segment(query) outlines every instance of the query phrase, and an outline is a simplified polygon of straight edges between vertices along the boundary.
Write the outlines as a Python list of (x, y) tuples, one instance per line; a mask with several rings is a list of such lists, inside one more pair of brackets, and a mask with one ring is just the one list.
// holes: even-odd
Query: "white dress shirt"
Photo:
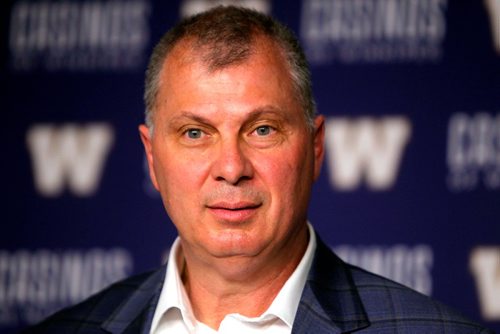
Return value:
[(259, 333), (290, 334), (302, 293), (313, 258), (316, 247), (316, 239), (312, 226), (308, 223), (309, 239), (307, 249), (297, 267), (277, 295), (268, 309), (260, 316), (251, 318), (235, 313), (226, 315), (222, 321), (218, 331), (198, 321), (195, 317), (188, 297), (180, 277), (180, 272), (177, 261), (180, 242), (178, 237), (172, 246), (168, 261), (165, 279), (154, 315), (150, 333), (155, 334), (173, 333), (184, 334), (206, 334), (221, 333), (232, 334), (236, 333), (241, 334)]

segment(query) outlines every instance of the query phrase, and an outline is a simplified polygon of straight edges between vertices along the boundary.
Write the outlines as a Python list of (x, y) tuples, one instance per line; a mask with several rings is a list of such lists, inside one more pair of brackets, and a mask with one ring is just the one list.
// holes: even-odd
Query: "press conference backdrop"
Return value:
[[(326, 162), (314, 190), (309, 219), (325, 241), (344, 259), (391, 278), (438, 299), (500, 332), (500, 0), (316, 0), (272, 1), (233, 1), (271, 14), (290, 26), (298, 35), (310, 60), (318, 111), (326, 116)], [(102, 0), (28, 1), (2, 1), (1, 21), (1, 166), (3, 183), (2, 222), (0, 233), (0, 333), (9, 333), (35, 322), (67, 304), (73, 304), (122, 277), (160, 266), (176, 234), (148, 177), (137, 128), (143, 117), (143, 75), (153, 44), (175, 21), (221, 2), (216, 1)]]

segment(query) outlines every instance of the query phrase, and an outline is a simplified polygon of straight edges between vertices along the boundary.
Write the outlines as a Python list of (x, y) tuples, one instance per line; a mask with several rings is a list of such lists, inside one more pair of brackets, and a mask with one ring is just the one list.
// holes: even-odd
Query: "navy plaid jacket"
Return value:
[[(338, 333), (467, 333), (478, 333), (489, 334), (493, 332), (465, 318), (446, 306), (406, 287), (343, 262), (318, 238), (318, 245), (312, 267), (302, 295), (292, 330), (293, 333), (310, 333), (315, 334)], [(86, 333), (90, 334), (115, 333), (149, 333), (154, 312), (165, 275), (165, 266), (156, 271), (133, 277), (117, 283), (77, 305), (60, 311), (36, 326), (28, 329), (23, 333), (46, 333), (57, 334)]]

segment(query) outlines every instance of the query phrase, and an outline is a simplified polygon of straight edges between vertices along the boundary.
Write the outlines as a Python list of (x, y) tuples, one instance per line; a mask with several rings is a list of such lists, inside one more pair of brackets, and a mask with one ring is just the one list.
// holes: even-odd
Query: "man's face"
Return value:
[(306, 233), (306, 216), (312, 183), (318, 177), (323, 156), (323, 117), (316, 117), (314, 131), (308, 130), (303, 112), (294, 91), (283, 57), (269, 41), (260, 38), (252, 55), (244, 62), (211, 72), (201, 61), (198, 53), (181, 41), (167, 58), (161, 76), (161, 82), (154, 119), (154, 134), (144, 126), (140, 127), (141, 137), (145, 146), (153, 184), (160, 191), (165, 207), (181, 238), (184, 251), (205, 261), (216, 258), (252, 258), (276, 254), (292, 244), (299, 234)]

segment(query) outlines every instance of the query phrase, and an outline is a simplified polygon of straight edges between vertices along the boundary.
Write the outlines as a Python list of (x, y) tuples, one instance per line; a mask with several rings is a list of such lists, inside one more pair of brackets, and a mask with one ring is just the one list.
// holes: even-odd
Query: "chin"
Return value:
[(219, 233), (216, 237), (212, 239), (209, 246), (212, 250), (212, 254), (216, 257), (224, 257), (228, 258), (232, 257), (236, 258), (254, 257), (260, 254), (267, 243), (260, 237), (258, 239), (253, 237), (244, 232), (237, 232), (233, 231), (230, 233)]

